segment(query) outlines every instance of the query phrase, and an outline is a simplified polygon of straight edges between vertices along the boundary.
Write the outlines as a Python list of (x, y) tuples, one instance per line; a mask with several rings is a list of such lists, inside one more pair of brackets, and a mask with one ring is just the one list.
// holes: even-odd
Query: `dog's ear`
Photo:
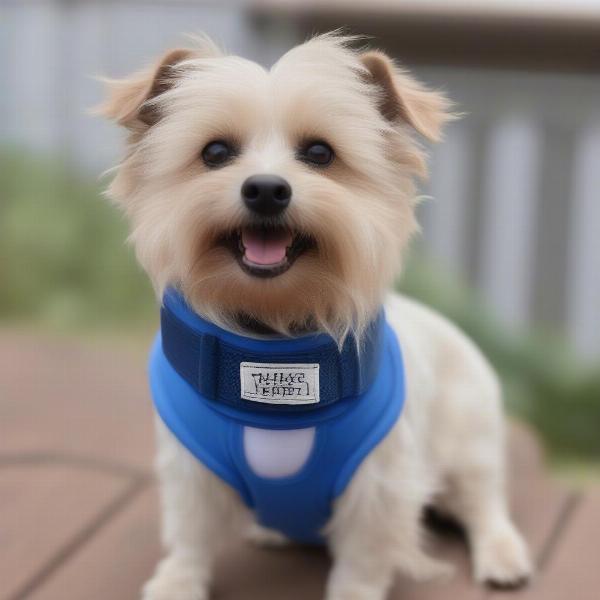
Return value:
[(129, 129), (137, 130), (151, 126), (160, 120), (160, 111), (156, 104), (149, 102), (172, 87), (180, 74), (177, 66), (184, 61), (201, 55), (198, 51), (190, 49), (174, 49), (165, 53), (159, 61), (153, 66), (137, 72), (128, 77), (121, 79), (103, 79), (108, 89), (108, 96), (104, 103), (94, 109), (95, 113), (106, 117)]
[(368, 82), (378, 87), (380, 92), (379, 107), (381, 113), (390, 123), (403, 122), (408, 124), (429, 140), (436, 141), (440, 140), (442, 127), (447, 121), (457, 117), (450, 112), (452, 104), (442, 93), (428, 89), (405, 71), (397, 67), (387, 55), (379, 51), (367, 51), (361, 55), (361, 61), (366, 70), (366, 78)]

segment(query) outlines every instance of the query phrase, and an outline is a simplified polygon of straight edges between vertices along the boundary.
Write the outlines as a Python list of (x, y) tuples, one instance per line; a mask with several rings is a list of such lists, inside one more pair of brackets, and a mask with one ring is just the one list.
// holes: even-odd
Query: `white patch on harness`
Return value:
[(254, 473), (260, 477), (267, 478), (283, 478), (295, 475), (305, 466), (311, 456), (315, 442), (316, 432), (315, 427), (292, 430), (268, 430), (246, 426), (244, 428), (243, 439), (244, 451), (247, 463)]
[(271, 404), (287, 404), (291, 405), (312, 404), (319, 402), (319, 364), (300, 364), (258, 363), (242, 362), (240, 366), (241, 398), (257, 402)]

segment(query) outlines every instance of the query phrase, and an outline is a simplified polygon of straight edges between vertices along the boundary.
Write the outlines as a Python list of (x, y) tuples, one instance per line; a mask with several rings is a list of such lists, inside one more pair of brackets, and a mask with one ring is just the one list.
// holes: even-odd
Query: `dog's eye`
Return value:
[(315, 141), (317, 142), (312, 142), (302, 148), (299, 153), (299, 158), (307, 163), (318, 166), (327, 166), (333, 161), (334, 153), (331, 147), (326, 143), (322, 141)]
[(223, 141), (212, 141), (204, 147), (201, 153), (202, 159), (208, 167), (214, 168), (222, 166), (231, 160), (235, 154), (234, 149), (227, 143)]

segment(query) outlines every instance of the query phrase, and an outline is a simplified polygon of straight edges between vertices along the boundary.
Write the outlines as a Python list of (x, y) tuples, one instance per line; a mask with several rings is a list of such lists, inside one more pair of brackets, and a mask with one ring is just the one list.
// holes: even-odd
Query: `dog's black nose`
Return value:
[(265, 216), (274, 216), (284, 211), (290, 203), (292, 192), (290, 185), (285, 179), (276, 175), (268, 174), (258, 174), (247, 178), (243, 184), (241, 190), (243, 200), (248, 209), (258, 214)]

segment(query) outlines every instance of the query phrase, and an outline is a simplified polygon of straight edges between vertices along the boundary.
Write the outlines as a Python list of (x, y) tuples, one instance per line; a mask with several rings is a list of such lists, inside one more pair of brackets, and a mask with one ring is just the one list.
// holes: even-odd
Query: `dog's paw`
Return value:
[(477, 581), (494, 588), (509, 589), (515, 589), (527, 585), (533, 574), (533, 569), (526, 544), (521, 536), (512, 524), (507, 524), (478, 540), (474, 547), (474, 554), (473, 558), (475, 575)]
[(245, 534), (245, 538), (252, 543), (260, 547), (269, 548), (278, 548), (286, 546), (290, 544), (290, 540), (279, 532), (274, 530), (263, 527), (256, 523), (252, 523), (247, 530)]
[(142, 594), (142, 600), (208, 600), (209, 596), (208, 586), (205, 579), (201, 575), (201, 569), (190, 561), (171, 555), (162, 560), (159, 564), (154, 575), (144, 586)]

